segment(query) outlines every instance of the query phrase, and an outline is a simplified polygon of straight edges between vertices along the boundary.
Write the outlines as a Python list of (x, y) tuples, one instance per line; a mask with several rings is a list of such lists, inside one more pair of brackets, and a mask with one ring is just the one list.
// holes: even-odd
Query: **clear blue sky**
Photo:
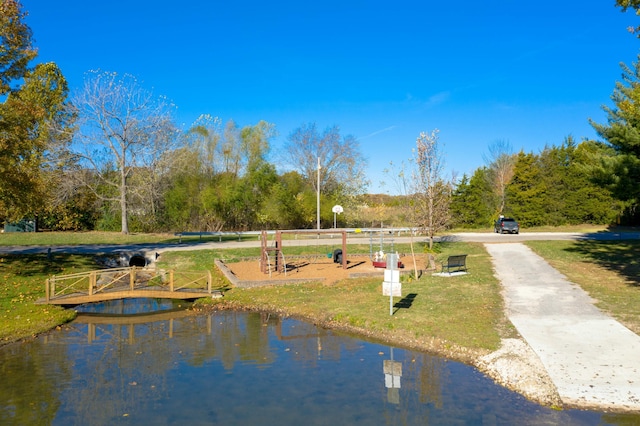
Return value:
[(186, 127), (202, 113), (235, 120), (241, 127), (264, 120), (275, 124), (280, 135), (273, 141), (274, 154), (295, 128), (314, 121), (320, 129), (337, 124), (343, 134), (356, 135), (368, 164), (371, 192), (395, 192), (391, 184), (381, 190), (379, 184), (390, 161), (397, 163), (408, 160), (419, 132), (439, 128), (447, 170), (470, 174), (483, 164), (489, 145), (499, 140), (508, 141), (514, 149), (537, 153), (547, 145), (560, 145), (569, 134), (578, 140), (596, 137), (587, 119), (607, 120), (600, 106), (610, 103), (610, 96), (621, 75), (619, 62), (636, 62), (640, 41), (625, 30), (640, 21), (632, 12), (622, 13), (612, 0), (540, 0), (382, 1), (325, 0), (321, 2), (230, 0), (171, 1), (165, 0), (56, 1), (22, 0), (39, 52), (39, 61), (56, 61), (74, 91), (81, 86), (85, 71), (96, 69), (136, 75), (156, 95), (164, 95), (178, 104), (178, 121)]

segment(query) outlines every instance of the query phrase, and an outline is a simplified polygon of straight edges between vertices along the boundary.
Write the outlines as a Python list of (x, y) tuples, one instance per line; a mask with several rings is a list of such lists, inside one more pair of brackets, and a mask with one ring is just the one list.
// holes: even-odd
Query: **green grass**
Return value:
[(177, 242), (179, 238), (169, 234), (125, 234), (113, 232), (40, 232), (34, 233), (11, 232), (7, 233), (0, 233), (0, 246), (6, 246), (17, 245), (22, 246), (29, 245), (44, 246), (67, 245), (106, 244), (130, 244), (153, 243), (162, 243)]
[(257, 241), (257, 237), (253, 235), (241, 235), (231, 234), (220, 236), (186, 236), (180, 237), (176, 235), (167, 233), (140, 233), (123, 234), (118, 232), (104, 232), (92, 231), (90, 232), (38, 232), (34, 233), (26, 232), (16, 232), (0, 233), (0, 246), (25, 245), (47, 246), (66, 245), (109, 244), (148, 244), (161, 243), (165, 244), (174, 243), (197, 243), (225, 241)]
[(581, 286), (596, 302), (596, 306), (611, 315), (637, 334), (640, 334), (640, 260), (637, 255), (640, 250), (640, 241), (633, 240), (623, 241), (530, 241), (525, 243), (543, 257), (555, 268), (565, 275), (569, 280)]
[[(247, 308), (281, 313), (311, 320), (317, 323), (350, 330), (405, 346), (434, 351), (450, 355), (462, 360), (469, 360), (478, 354), (497, 349), (501, 336), (514, 333), (504, 316), (503, 305), (498, 282), (493, 275), (489, 256), (480, 243), (449, 243), (440, 245), (438, 257), (442, 259), (452, 253), (468, 253), (469, 274), (455, 277), (433, 277), (430, 272), (418, 280), (403, 283), (402, 296), (394, 298), (393, 316), (389, 313), (389, 297), (382, 295), (381, 278), (353, 279), (345, 280), (333, 285), (318, 283), (246, 289), (233, 289), (226, 292), (222, 302), (208, 300), (201, 302), (209, 304), (224, 303), (226, 308)], [(194, 259), (204, 254), (191, 252), (177, 252), (162, 260), (168, 265), (198, 263)]]
[[(393, 315), (389, 315), (389, 297), (382, 295), (381, 278), (349, 279), (330, 285), (317, 283), (246, 289), (230, 289), (223, 299), (203, 299), (196, 305), (203, 309), (227, 308), (264, 310), (306, 319), (324, 325), (340, 328), (408, 347), (431, 351), (465, 361), (497, 348), (501, 337), (512, 337), (517, 334), (504, 315), (500, 286), (493, 274), (490, 258), (482, 244), (457, 242), (436, 244), (436, 258), (439, 264), (450, 254), (468, 253), (469, 274), (455, 277), (437, 277), (427, 273), (419, 280), (403, 280), (402, 298), (394, 298)], [(527, 243), (572, 281), (580, 285), (597, 301), (600, 308), (611, 314), (635, 332), (640, 333), (640, 262), (636, 254), (640, 251), (640, 241), (532, 241)], [(0, 343), (27, 337), (48, 330), (73, 318), (75, 312), (52, 306), (34, 304), (36, 300), (44, 296), (44, 282), (50, 276), (90, 270), (97, 268), (93, 256), (69, 255), (55, 255), (51, 261), (44, 255), (0, 255)], [(163, 252), (159, 266), (181, 270), (212, 270), (216, 286), (223, 286), (227, 281), (213, 265), (217, 257), (229, 262), (259, 256), (259, 248)], [(323, 256), (332, 246), (313, 245), (284, 248), (291, 255)], [(349, 253), (370, 253), (367, 243), (350, 245)], [(409, 244), (396, 244), (395, 249), (402, 253), (410, 253)], [(112, 244), (115, 233), (104, 237)], [(418, 245), (415, 251), (422, 253), (425, 246)], [(144, 236), (147, 242), (159, 236)], [(97, 235), (91, 235), (91, 242), (95, 244)]]
[(35, 304), (37, 300), (44, 297), (46, 278), (52, 275), (65, 274), (94, 269), (95, 265), (92, 258), (86, 256), (68, 255), (56, 255), (51, 261), (44, 255), (0, 255), (0, 343), (12, 341), (34, 335), (48, 330), (71, 320), (75, 317), (75, 312), (55, 306)]

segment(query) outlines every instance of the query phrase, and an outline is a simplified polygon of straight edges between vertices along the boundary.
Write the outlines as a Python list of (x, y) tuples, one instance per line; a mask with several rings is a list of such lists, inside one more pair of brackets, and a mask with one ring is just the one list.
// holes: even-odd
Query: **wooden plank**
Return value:
[(105, 293), (94, 294), (90, 296), (81, 294), (58, 297), (49, 300), (49, 304), (60, 305), (73, 305), (96, 302), (129, 298), (154, 298), (177, 299), (185, 300), (211, 296), (206, 290), (196, 291), (176, 291), (172, 292), (161, 290), (135, 290), (133, 291), (127, 290), (125, 291), (116, 291)]

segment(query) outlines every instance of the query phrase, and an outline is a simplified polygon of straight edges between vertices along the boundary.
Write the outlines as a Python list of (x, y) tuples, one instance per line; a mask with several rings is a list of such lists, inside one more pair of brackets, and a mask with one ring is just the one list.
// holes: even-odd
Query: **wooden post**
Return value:
[(282, 232), (280, 231), (276, 231), (276, 248), (275, 257), (276, 271), (280, 272), (280, 273), (284, 271), (286, 265), (283, 265), (283, 262), (279, 261), (280, 256), (279, 256), (282, 249)]
[(96, 273), (95, 271), (91, 271), (89, 277), (89, 290), (88, 294), (91, 295), (93, 295), (93, 291), (96, 286), (96, 281), (97, 281), (96, 277)]
[(46, 279), (45, 286), (45, 299), (47, 303), (51, 300), (50, 299), (49, 279)]
[(207, 280), (208, 278), (207, 285), (207, 290), (208, 294), (211, 294), (212, 292), (212, 275), (210, 270), (208, 270), (207, 273)]
[(342, 230), (342, 267), (343, 269), (347, 269), (347, 236), (346, 231)]
[(262, 273), (266, 273), (267, 272), (267, 268), (266, 264), (268, 260), (267, 257), (267, 234), (265, 230), (261, 230), (261, 254), (260, 269)]
[(170, 270), (169, 273), (169, 288), (170, 292), (173, 292), (174, 290), (174, 270)]
[(134, 290), (135, 282), (136, 266), (132, 266), (130, 270), (130, 290), (132, 291)]

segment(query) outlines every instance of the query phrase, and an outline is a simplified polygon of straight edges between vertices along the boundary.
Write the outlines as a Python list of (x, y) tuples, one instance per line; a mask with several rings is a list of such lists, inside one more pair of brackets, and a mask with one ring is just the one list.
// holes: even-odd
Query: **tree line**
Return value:
[[(444, 154), (439, 145), (437, 131), (419, 134), (408, 169), (397, 172), (400, 195), (390, 196), (367, 194), (364, 157), (355, 136), (341, 134), (337, 126), (321, 129), (311, 122), (292, 131), (279, 154), (271, 152), (271, 144), (277, 133), (275, 125), (264, 121), (244, 126), (204, 114), (185, 130), (175, 125), (175, 105), (145, 89), (133, 75), (89, 70), (82, 86), (70, 94), (67, 82), (55, 63), (30, 64), (37, 59), (30, 28), (24, 23), (25, 12), (18, 0), (3, 0), (0, 7), (0, 94), (0, 220), (4, 222), (36, 217), (40, 227), (53, 230), (118, 230), (122, 232), (199, 231), (314, 228), (317, 218), (317, 202), (320, 197), (322, 227), (333, 226), (333, 205), (342, 205), (347, 213), (337, 221), (340, 227), (407, 226), (425, 229), (430, 237), (445, 228), (488, 228), (499, 215), (515, 216), (523, 226), (579, 224), (637, 224), (640, 219), (640, 112), (640, 68), (623, 66), (623, 81), (616, 84), (612, 97), (616, 107), (607, 109), (607, 124), (591, 123), (602, 140), (577, 142), (570, 136), (558, 146), (547, 146), (540, 153), (512, 152), (508, 142), (499, 141), (491, 145), (484, 165), (459, 179), (443, 177)], [(617, 1), (621, 8), (638, 8), (637, 3)]]

